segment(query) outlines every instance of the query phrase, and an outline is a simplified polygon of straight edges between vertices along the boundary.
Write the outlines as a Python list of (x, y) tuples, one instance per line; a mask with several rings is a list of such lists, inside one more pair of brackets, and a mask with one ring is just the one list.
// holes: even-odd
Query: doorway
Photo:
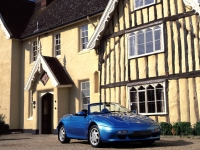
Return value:
[(49, 93), (45, 94), (42, 98), (42, 119), (41, 117), (42, 121), (42, 132), (40, 133), (45, 134), (50, 134), (52, 133), (53, 119), (53, 95)]

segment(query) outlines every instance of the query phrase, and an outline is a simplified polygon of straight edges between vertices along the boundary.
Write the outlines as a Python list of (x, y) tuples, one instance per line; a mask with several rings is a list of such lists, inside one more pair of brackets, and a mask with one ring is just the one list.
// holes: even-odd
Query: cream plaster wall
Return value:
[(11, 78), (11, 62), (12, 44), (12, 40), (8, 40), (2, 30), (1, 28), (0, 31), (0, 46), (1, 44), (0, 51), (1, 55), (0, 56), (0, 67), (1, 65), (0, 73), (1, 77), (0, 78), (0, 114), (4, 114), (6, 117), (5, 121), (6, 121), (7, 124), (10, 124), (10, 107), (11, 101), (10, 103), (10, 98)]
[(20, 48), (21, 44), (19, 40), (12, 40), (12, 46), (11, 63), (11, 76), (10, 81), (11, 79), (10, 98), (10, 102), (11, 100), (10, 107), (10, 129), (19, 129), (20, 127), (20, 117), (21, 117), (20, 113), (22, 113), (20, 109), (20, 88), (21, 84), (20, 80), (21, 72), (21, 50)]
[[(24, 69), (25, 67), (24, 76), (24, 84), (26, 84), (28, 78), (33, 67), (34, 63), (30, 63), (31, 53), (30, 54), (31, 48), (31, 43), (35, 40), (40, 39), (41, 45), (42, 47), (41, 52), (43, 56), (48, 56), (53, 57), (53, 36), (57, 33), (61, 33), (61, 55), (57, 57), (61, 64), (65, 68), (69, 75), (72, 79), (74, 83), (73, 87), (65, 88), (57, 88), (52, 86), (50, 79), (45, 87), (39, 80), (41, 74), (37, 73), (33, 82), (35, 91), (34, 96), (38, 92), (43, 92), (47, 90), (52, 90), (54, 94), (54, 100), (58, 101), (53, 105), (58, 108), (54, 112), (54, 130), (56, 127), (59, 119), (65, 114), (70, 113), (74, 113), (82, 109), (82, 104), (80, 94), (80, 81), (90, 80), (90, 98), (91, 102), (99, 102), (99, 91), (95, 91), (95, 84), (97, 83), (95, 80), (95, 72), (98, 71), (98, 57), (95, 50), (82, 50), (80, 44), (80, 27), (89, 23), (88, 28), (88, 33), (89, 39), (94, 31), (94, 27), (85, 18), (85, 21), (80, 22), (76, 24), (65, 27), (58, 30), (54, 31), (29, 39), (23, 41), (22, 48), (25, 52), (24, 61)], [(37, 123), (35, 123), (35, 119), (37, 119), (39, 110), (34, 110), (33, 120), (28, 120), (28, 92), (24, 92), (24, 129), (38, 129), (40, 125)], [(97, 18), (91, 18), (92, 22), (96, 24)]]

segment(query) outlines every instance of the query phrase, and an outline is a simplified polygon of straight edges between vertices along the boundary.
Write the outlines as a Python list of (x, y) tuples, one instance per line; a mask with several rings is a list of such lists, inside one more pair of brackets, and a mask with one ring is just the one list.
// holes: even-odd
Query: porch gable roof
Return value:
[(58, 87), (60, 85), (67, 85), (71, 86), (73, 85), (73, 81), (72, 80), (66, 72), (63, 67), (57, 59), (57, 58), (45, 56), (42, 56), (39, 52), (39, 54), (36, 61), (35, 62), (31, 72), (25, 86), (24, 90), (26, 91), (30, 90), (32, 82), (34, 81), (35, 75), (37, 72), (42, 73), (42, 70), (46, 71), (46, 72), (50, 79), (52, 84), (54, 87)]

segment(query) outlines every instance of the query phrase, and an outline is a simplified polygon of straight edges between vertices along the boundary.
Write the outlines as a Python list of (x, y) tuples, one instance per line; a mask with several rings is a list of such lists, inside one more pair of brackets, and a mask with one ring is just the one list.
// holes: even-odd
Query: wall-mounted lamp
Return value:
[(34, 101), (32, 102), (33, 106), (33, 109), (35, 109), (36, 105), (35, 107), (36, 103), (36, 101)]

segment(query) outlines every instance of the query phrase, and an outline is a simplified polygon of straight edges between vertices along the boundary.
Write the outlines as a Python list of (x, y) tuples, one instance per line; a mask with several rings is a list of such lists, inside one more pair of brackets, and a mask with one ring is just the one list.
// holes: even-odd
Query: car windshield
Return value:
[(90, 104), (90, 112), (91, 114), (95, 114), (96, 112), (96, 114), (103, 113), (127, 113), (132, 112), (123, 106), (119, 104), (115, 103), (96, 103), (94, 104)]

